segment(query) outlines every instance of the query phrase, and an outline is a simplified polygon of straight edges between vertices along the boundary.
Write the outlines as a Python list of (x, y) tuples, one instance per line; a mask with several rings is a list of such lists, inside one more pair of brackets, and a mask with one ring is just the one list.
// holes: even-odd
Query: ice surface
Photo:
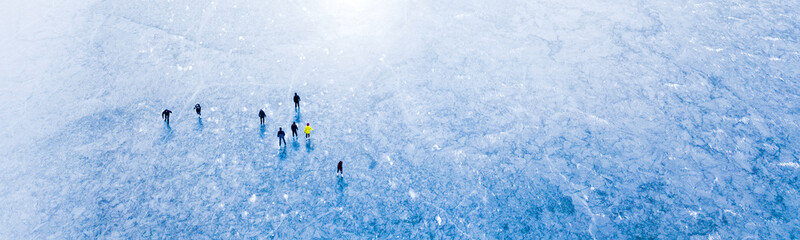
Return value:
[[(157, 238), (180, 239), (360, 238), (595, 239), (619, 238), (708, 239), (800, 239), (800, 104), (800, 1), (430, 1), (390, 0), (224, 1), (172, 0), (168, 1), (13, 1), (0, 9), (0, 103), (0, 135), (0, 239)], [(275, 136), (279, 126), (288, 129), (292, 121), (315, 127), (310, 142), (301, 138), (280, 150)], [(302, 98), (300, 115), (292, 109), (291, 96), (297, 91)], [(165, 107), (174, 111), (169, 128), (159, 118)], [(258, 125), (258, 109), (267, 111), (267, 125)], [(344, 161), (344, 178), (335, 175), (337, 161)], [(197, 102), (203, 106), (203, 118), (198, 119), (192, 108)]]

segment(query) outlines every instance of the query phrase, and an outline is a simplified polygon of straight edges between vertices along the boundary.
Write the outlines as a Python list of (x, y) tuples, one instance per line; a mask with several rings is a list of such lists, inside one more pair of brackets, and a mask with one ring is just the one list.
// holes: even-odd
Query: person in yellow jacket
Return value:
[(304, 129), (304, 131), (306, 135), (306, 139), (308, 139), (310, 137), (310, 133), (313, 129), (314, 128), (310, 127), (310, 123), (307, 123), (307, 124)]

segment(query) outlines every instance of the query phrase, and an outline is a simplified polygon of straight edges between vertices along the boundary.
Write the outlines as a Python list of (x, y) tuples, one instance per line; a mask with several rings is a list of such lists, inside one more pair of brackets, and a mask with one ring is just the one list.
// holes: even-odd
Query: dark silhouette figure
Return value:
[(169, 125), (169, 117), (172, 112), (173, 111), (171, 111), (167, 109), (165, 109), (162, 113), (162, 117), (167, 124)]
[(342, 161), (339, 161), (337, 167), (337, 174), (339, 174), (343, 175), (343, 169), (342, 171), (343, 163)]
[(298, 137), (297, 130), (298, 130), (298, 126), (297, 126), (296, 122), (292, 122), (294, 123), (291, 126), (292, 134), (293, 138), (294, 138)]
[(259, 112), (260, 123), (263, 125), (265, 123), (265, 119), (266, 115), (264, 111), (263, 110), (262, 108)]
[(196, 112), (200, 117), (201, 113), (201, 107), (199, 103), (195, 105), (194, 108)]
[(277, 135), (279, 139), (279, 146), (281, 146), (281, 141), (283, 145), (286, 145), (285, 136), (285, 132), (281, 129), (283, 128), (279, 128)]
[(296, 111), (299, 111), (300, 104), (299, 106), (300, 98), (299, 96), (296, 92), (293, 98), (294, 104), (295, 102), (295, 107)]

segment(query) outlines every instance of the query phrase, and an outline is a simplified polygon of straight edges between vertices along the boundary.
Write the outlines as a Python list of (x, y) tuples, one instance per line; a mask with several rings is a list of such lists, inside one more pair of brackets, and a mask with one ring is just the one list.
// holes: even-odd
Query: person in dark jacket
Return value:
[(298, 126), (297, 126), (296, 122), (292, 122), (294, 123), (291, 126), (292, 134), (293, 138), (294, 138), (298, 137), (297, 130), (298, 130)]
[(299, 96), (296, 92), (293, 98), (294, 104), (295, 102), (295, 107), (296, 111), (299, 111), (300, 104), (299, 106), (300, 98)]
[(285, 138), (285, 132), (281, 129), (283, 128), (279, 128), (279, 130), (277, 134), (277, 135), (279, 139), (279, 146), (281, 146), (281, 142), (283, 142), (283, 145), (286, 145), (286, 142), (284, 136)]
[(199, 103), (195, 105), (194, 108), (195, 109), (197, 114), (200, 116), (201, 116), (201, 107)]
[(260, 123), (263, 125), (265, 123), (265, 119), (266, 115), (264, 111), (263, 110), (262, 108), (259, 112)]
[(337, 167), (337, 174), (343, 175), (343, 162), (341, 161), (339, 161)]
[(169, 117), (172, 112), (173, 111), (171, 111), (167, 109), (165, 109), (162, 113), (162, 117), (167, 124), (168, 126), (169, 124)]

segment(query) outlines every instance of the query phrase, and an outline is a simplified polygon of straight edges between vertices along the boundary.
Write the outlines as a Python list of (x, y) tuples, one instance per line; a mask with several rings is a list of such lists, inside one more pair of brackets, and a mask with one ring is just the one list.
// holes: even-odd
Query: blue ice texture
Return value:
[[(355, 0), (227, 1), (205, 0), (83, 1), (10, 0), (0, 8), (0, 215), (0, 239), (642, 239), (800, 239), (800, 1), (731, 0), (619, 1), (590, 0), (494, 1), (462, 0)], [(314, 127), (311, 140), (287, 138), (288, 147), (278, 148), (277, 128), (288, 131), (292, 121)], [(162, 121), (159, 113), (167, 108), (173, 111), (169, 127)], [(296, 91), (302, 97), (300, 112), (295, 112), (291, 98)], [(256, 113), (263, 108), (268, 115), (262, 127)], [(335, 174), (338, 161), (344, 161), (344, 177)], [(192, 110), (197, 102), (204, 107), (201, 119)]]

